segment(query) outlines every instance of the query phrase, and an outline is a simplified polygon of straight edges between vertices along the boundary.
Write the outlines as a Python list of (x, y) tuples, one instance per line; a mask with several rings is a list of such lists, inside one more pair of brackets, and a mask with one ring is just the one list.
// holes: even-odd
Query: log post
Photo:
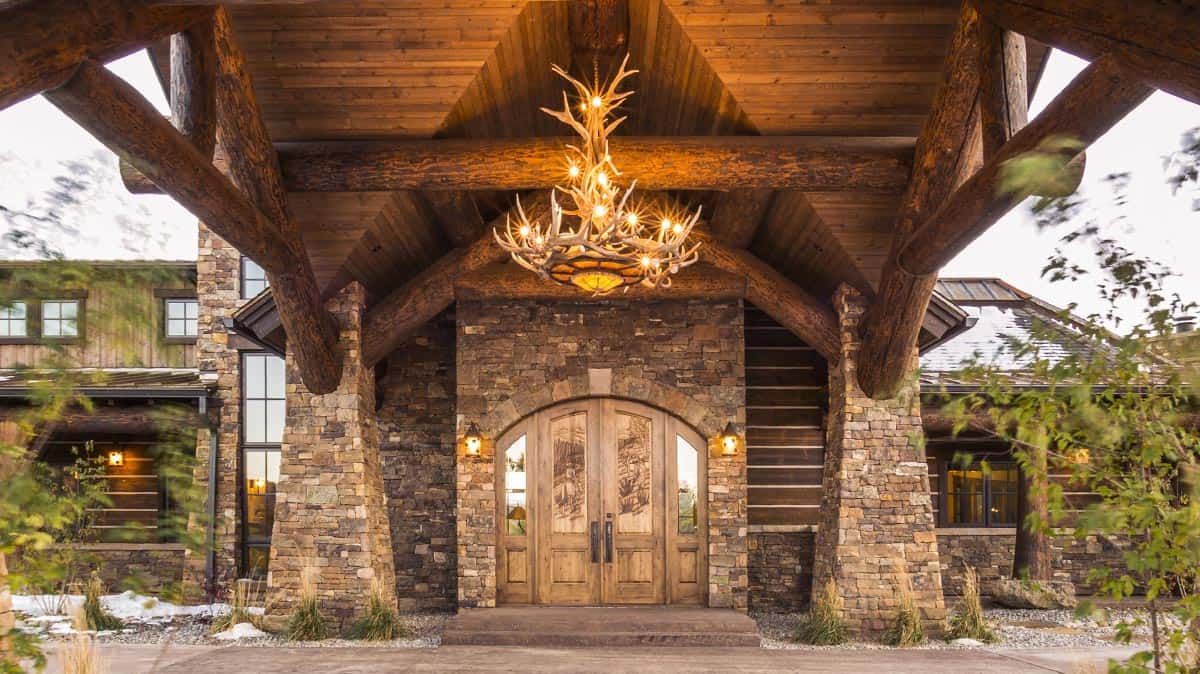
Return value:
[(1036, 513), (1036, 517), (1044, 528), (1049, 522), (1048, 466), (1047, 455), (1044, 450), (1034, 449), (1028, 452), (1029, 467), (1019, 466), (1018, 474), (1017, 513), (1017, 529), (1014, 548), (1013, 577), (1041, 581), (1053, 580), (1050, 537), (1045, 530), (1031, 531), (1027, 521), (1031, 513)]
[(972, 7), (964, 1), (943, 68), (942, 80), (916, 146), (913, 172), (899, 209), (889, 256), (884, 267), (878, 292), (863, 321), (861, 349), (857, 374), (860, 388), (874, 399), (890, 398), (897, 392), (915, 364), (915, 350), (923, 317), (936, 282), (936, 274), (914, 275), (898, 267), (896, 260), (905, 238), (923, 220), (928, 218), (964, 177), (958, 167), (972, 164), (962, 158), (970, 151), (980, 74), (980, 17)]
[[(127, 160), (165, 192), (203, 221), (217, 234), (268, 271), (288, 280), (284, 287), (293, 298), (320, 298), (313, 275), (297, 272), (307, 267), (307, 259), (298, 257), (277, 226), (265, 215), (132, 87), (95, 62), (83, 62), (73, 77), (60, 88), (46, 92), (46, 98), (119, 156)], [(308, 327), (296, 334), (312, 344), (320, 344), (322, 304), (305, 305), (299, 315), (290, 317)], [(314, 345), (313, 352), (323, 362), (304, 365), (306, 371), (319, 373), (337, 370), (337, 352), (320, 352)], [(314, 377), (304, 381), (315, 392), (327, 392), (337, 385), (336, 379)]]
[(899, 266), (909, 273), (918, 275), (933, 274), (1011, 209), (1034, 192), (1030, 187), (1017, 188), (1011, 184), (1012, 172), (1021, 170), (1016, 162), (1030, 153), (1045, 152), (1043, 142), (1068, 139), (1081, 144), (1056, 150), (1064, 165), (1083, 148), (1093, 143), (1146, 99), (1153, 90), (1134, 77), (1111, 57), (1106, 56), (1092, 63), (1069, 84), (1041, 114), (1004, 145), (982, 168), (947, 199), (933, 215), (906, 239), (898, 257)]
[[(506, 215), (494, 219), (479, 238), (469, 246), (455, 248), (397, 289), (390, 293), (368, 312), (363, 325), (362, 358), (364, 366), (372, 367), (391, 353), (411, 334), (451, 304), (454, 300), (454, 285), (457, 279), (506, 258), (508, 254), (496, 243), (491, 229), (505, 226)], [(522, 204), (527, 215), (532, 221), (549, 215), (549, 195), (543, 193)]]
[(311, 392), (319, 394), (335, 390), (341, 375), (342, 366), (338, 346), (338, 327), (333, 317), (324, 307), (304, 242), (288, 211), (278, 159), (266, 128), (241, 49), (237, 43), (226, 10), (218, 8), (213, 17), (213, 36), (217, 58), (216, 82), (221, 124), (219, 129), (231, 176), (255, 205), (265, 213), (281, 234), (295, 264), (289, 269), (265, 269), (279, 315), (303, 379)]
[(102, 63), (128, 55), (153, 42), (179, 32), (211, 15), (212, 7), (148, 7), (134, 0), (20, 0), (0, 4), (0, 110), (67, 81), (82, 62), (92, 60)]
[(746, 277), (746, 299), (755, 305), (806, 342), (832, 364), (840, 359), (840, 334), (837, 321), (832, 308), (812, 295), (769, 265), (747, 251), (736, 249), (702, 234), (693, 234), (703, 244), (699, 252), (701, 260), (731, 274)]
[(996, 23), (1048, 45), (1092, 61), (1109, 54), (1134, 76), (1153, 86), (1200, 104), (1200, 5), (1187, 0), (1140, 1), (1120, 0), (974, 0), (980, 11)]

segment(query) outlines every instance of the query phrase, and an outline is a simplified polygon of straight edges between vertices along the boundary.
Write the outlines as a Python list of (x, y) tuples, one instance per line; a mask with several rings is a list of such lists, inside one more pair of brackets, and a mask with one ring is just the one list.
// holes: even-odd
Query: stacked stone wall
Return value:
[(748, 537), (749, 549), (749, 606), (751, 611), (772, 612), (794, 612), (804, 610), (809, 604), (811, 596), (815, 533), (811, 531), (752, 531)]
[[(1011, 530), (998, 529), (968, 530), (961, 533), (945, 529), (939, 531), (938, 538), (946, 595), (961, 595), (963, 574), (966, 566), (973, 566), (979, 575), (982, 595), (992, 595), (996, 581), (1011, 576), (1015, 539), (1015, 533)], [(1094, 568), (1123, 568), (1123, 553), (1128, 549), (1128, 541), (1100, 535), (1089, 535), (1078, 540), (1071, 532), (1063, 531), (1051, 539), (1051, 568), (1056, 579), (1073, 581), (1079, 594), (1092, 594), (1098, 589), (1087, 577)]]
[(930, 630), (937, 632), (945, 615), (939, 560), (927, 466), (923, 450), (919, 395), (916, 382), (908, 383), (895, 399), (873, 401), (857, 385), (858, 329), (865, 303), (858, 291), (843, 285), (833, 299), (840, 324), (842, 348), (838, 364), (830, 366), (830, 399), (820, 521), (815, 543), (814, 584), (818, 589), (832, 578), (843, 601), (848, 626), (866, 635), (882, 633), (896, 613), (903, 588), (908, 587)]
[(446, 312), (426, 325), (390, 356), (380, 382), (381, 404), (378, 415), (384, 478), (393, 547), (398, 604), (401, 610), (453, 610), (457, 604), (456, 524), (455, 509), (455, 326), (453, 312)]
[[(579, 303), (535, 301), (464, 302), (457, 305), (457, 430), (460, 437), (469, 423), (476, 423), (489, 441), (516, 421), (537, 410), (565, 400), (590, 396), (621, 397), (657, 406), (685, 420), (712, 442), (726, 422), (744, 423), (744, 358), (743, 309), (740, 301), (625, 302), (620, 300)], [(732, 457), (709, 456), (709, 603), (714, 606), (747, 607), (748, 568), (745, 450)], [(480, 458), (459, 456), (457, 475), (459, 606), (490, 606), (495, 604), (495, 512), (494, 469), (491, 448), (487, 443)]]

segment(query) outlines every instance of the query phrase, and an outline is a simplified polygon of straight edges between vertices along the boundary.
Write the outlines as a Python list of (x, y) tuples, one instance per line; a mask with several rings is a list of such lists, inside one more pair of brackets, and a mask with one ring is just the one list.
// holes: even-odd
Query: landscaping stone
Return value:
[(1017, 609), (1069, 609), (1077, 606), (1074, 584), (1069, 581), (1028, 581), (1013, 579), (1004, 579), (994, 582), (992, 600), (1001, 606)]

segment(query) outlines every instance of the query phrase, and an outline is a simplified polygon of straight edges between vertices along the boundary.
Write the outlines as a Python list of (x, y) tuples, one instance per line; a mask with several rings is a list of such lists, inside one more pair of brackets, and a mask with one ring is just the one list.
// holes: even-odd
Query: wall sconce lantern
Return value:
[(732, 422), (728, 422), (721, 434), (722, 456), (736, 456), (739, 440), (737, 433)]
[(482, 439), (479, 430), (473, 421), (469, 426), (464, 437), (466, 450), (466, 453), (471, 456), (479, 456), (481, 451), (482, 443)]
[(108, 454), (108, 458), (107, 462), (109, 466), (123, 466), (124, 462), (124, 455), (122, 451), (110, 451)]
[(1072, 463), (1082, 465), (1090, 463), (1090, 448), (1082, 447), (1072, 450), (1069, 455), (1069, 458)]

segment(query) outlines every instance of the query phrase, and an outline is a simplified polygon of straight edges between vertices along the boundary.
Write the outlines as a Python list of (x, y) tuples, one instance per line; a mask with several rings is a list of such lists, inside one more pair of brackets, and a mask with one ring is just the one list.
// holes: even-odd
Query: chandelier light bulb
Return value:
[(540, 247), (544, 242), (544, 238), (540, 233), (535, 239), (535, 244)]
[(649, 256), (643, 256), (641, 260), (642, 266), (648, 268), (651, 266), (652, 260)]
[(671, 227), (671, 222), (668, 218), (664, 218), (661, 223), (661, 228), (665, 231)]
[(519, 229), (520, 236), (523, 238), (527, 238), (532, 230), (528, 224), (523, 224)]
[(604, 186), (608, 186), (608, 177), (606, 173), (602, 172), (597, 175), (597, 181), (599, 185)]
[(672, 233), (677, 234), (681, 233), (683, 230), (682, 224), (678, 223), (674, 223), (671, 228)]
[(591, 104), (593, 108), (598, 108), (602, 107), (603, 103), (602, 99), (598, 96), (593, 96), (591, 100)]
[(638, 217), (636, 213), (631, 213), (626, 214), (626, 220), (629, 225), (637, 225), (638, 221)]
[(595, 218), (603, 218), (608, 215), (608, 210), (606, 206), (602, 204), (598, 204), (594, 206), (592, 213)]
[(570, 178), (576, 178), (580, 175), (580, 170), (578, 166), (574, 164), (571, 164), (568, 170), (568, 174)]

